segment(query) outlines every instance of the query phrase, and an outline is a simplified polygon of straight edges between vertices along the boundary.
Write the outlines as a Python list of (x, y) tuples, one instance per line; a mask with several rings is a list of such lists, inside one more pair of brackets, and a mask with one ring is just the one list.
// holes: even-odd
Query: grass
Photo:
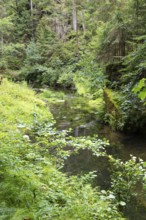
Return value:
[[(92, 189), (89, 179), (89, 175), (80, 178), (76, 176), (68, 177), (64, 174), (60, 172), (52, 162), (53, 160), (52, 156), (48, 154), (48, 149), (52, 144), (56, 143), (57, 147), (61, 142), (61, 136), (57, 140), (54, 132), (50, 130), (45, 125), (52, 122), (52, 116), (43, 101), (36, 97), (34, 93), (31, 89), (27, 88), (26, 84), (17, 84), (4, 80), (0, 87), (0, 156), (0, 220), (26, 220), (78, 220), (76, 219), (85, 220), (93, 220), (97, 219), (102, 220), (123, 220), (117, 210), (116, 204), (114, 204), (107, 198), (100, 194), (98, 188)], [(29, 130), (30, 139), (26, 139), (25, 136)], [(63, 139), (62, 141), (64, 144), (65, 139)]]
[(64, 92), (58, 91), (56, 91), (48, 89), (49, 90), (42, 90), (44, 91), (40, 93), (39, 96), (40, 98), (47, 99), (53, 99), (55, 100), (59, 99), (63, 100), (65, 96)]
[(10, 82), (5, 79), (0, 87), (0, 114), (1, 128), (6, 129), (14, 129), (20, 123), (30, 124), (34, 122), (34, 119), (37, 113), (37, 120), (47, 120), (45, 119), (51, 120), (52, 116), (50, 112), (45, 110), (45, 102), (35, 96), (35, 94), (33, 90), (29, 89), (25, 83), (21, 84), (18, 84)]

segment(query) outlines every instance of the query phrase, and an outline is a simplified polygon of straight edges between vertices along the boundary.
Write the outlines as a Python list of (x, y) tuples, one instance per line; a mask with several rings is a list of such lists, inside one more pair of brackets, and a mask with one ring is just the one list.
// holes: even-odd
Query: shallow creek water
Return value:
[[(97, 110), (93, 108), (89, 108), (86, 98), (81, 97), (77, 97), (73, 95), (66, 95), (64, 100), (59, 100), (51, 105), (50, 103), (50, 108), (56, 122), (55, 127), (59, 130), (65, 130), (71, 128), (72, 130), (71, 135), (76, 136), (92, 136), (96, 134), (100, 138), (105, 138), (110, 141), (110, 145), (108, 149), (108, 153), (113, 155), (117, 158), (120, 158), (124, 161), (128, 160), (132, 154), (133, 156), (139, 157), (146, 161), (146, 137), (141, 136), (137, 135), (126, 135), (119, 132), (113, 132), (108, 126), (104, 126), (99, 119)], [(91, 171), (96, 171), (97, 177), (94, 182), (94, 185), (98, 185), (102, 189), (108, 189), (110, 185), (110, 168), (107, 159), (103, 158), (98, 158), (92, 155), (92, 153), (88, 150), (81, 150), (77, 155), (73, 155), (68, 158), (65, 163), (63, 170), (65, 172), (69, 175), (78, 174), (82, 174), (87, 173)], [(127, 219), (132, 220), (146, 220), (146, 210), (140, 207), (139, 209), (135, 210), (133, 208), (126, 213)]]

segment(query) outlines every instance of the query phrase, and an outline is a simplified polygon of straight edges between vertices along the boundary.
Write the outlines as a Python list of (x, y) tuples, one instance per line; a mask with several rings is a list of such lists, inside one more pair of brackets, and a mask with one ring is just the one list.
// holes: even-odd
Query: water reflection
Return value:
[(71, 128), (72, 130), (71, 135), (76, 136), (74, 137), (87, 136), (89, 135), (92, 136), (95, 134), (98, 134), (99, 138), (107, 138), (110, 142), (110, 146), (108, 150), (110, 154), (112, 154), (124, 160), (126, 160), (130, 158), (130, 154), (140, 157), (145, 160), (146, 160), (146, 138), (142, 136), (134, 135), (129, 135), (118, 132), (113, 131), (107, 126), (103, 126), (103, 125), (97, 116), (96, 111), (92, 109), (89, 109), (89, 106), (87, 105), (87, 101), (85, 98), (81, 97), (76, 97), (72, 95), (67, 95), (65, 101), (63, 102), (59, 102), (51, 104), (50, 107), (56, 121), (56, 123), (55, 127), (59, 130), (63, 130)]
[[(131, 154), (132, 155), (139, 157), (146, 161), (146, 138), (142, 136), (134, 135), (128, 135), (117, 132), (112, 131), (109, 127), (102, 124), (97, 116), (96, 112), (88, 108), (87, 103), (85, 99), (71, 96), (72, 97), (68, 96), (65, 102), (55, 103), (50, 106), (53, 114), (56, 121), (56, 129), (61, 130), (72, 128), (72, 135), (76, 137), (98, 134), (99, 138), (106, 138), (110, 141), (110, 145), (107, 149), (108, 153), (113, 155), (117, 158), (120, 158), (124, 161), (129, 159)], [(66, 160), (63, 171), (70, 175), (78, 174), (79, 175), (92, 171), (96, 171), (97, 176), (93, 184), (100, 186), (101, 189), (108, 189), (110, 186), (110, 176), (111, 168), (107, 158), (103, 157), (98, 158), (93, 155), (91, 151), (87, 150), (80, 150), (78, 154), (69, 156), (71, 157)], [(146, 209), (140, 206), (135, 208), (131, 204), (131, 207), (127, 207), (127, 210), (122, 210), (130, 220), (146, 220)]]
[(77, 137), (82, 136), (86, 136), (86, 128), (85, 127), (81, 127), (77, 126), (74, 130), (74, 136)]

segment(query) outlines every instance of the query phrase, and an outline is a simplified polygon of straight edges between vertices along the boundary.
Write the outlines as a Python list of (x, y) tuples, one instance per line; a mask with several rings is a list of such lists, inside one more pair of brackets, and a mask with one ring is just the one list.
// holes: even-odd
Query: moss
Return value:
[(40, 121), (48, 119), (48, 121), (52, 119), (52, 116), (50, 112), (45, 110), (45, 102), (36, 97), (34, 91), (28, 88), (27, 87), (25, 83), (21, 84), (18, 84), (10, 82), (5, 79), (3, 82), (0, 86), (0, 118), (1, 126), (0, 126), (3, 130), (7, 131), (15, 129), (19, 124), (23, 124), (28, 125), (33, 124), (37, 116), (37, 120)]
[(123, 116), (122, 112), (120, 108), (121, 97), (119, 93), (111, 90), (109, 89), (105, 89), (104, 92), (105, 109), (105, 121), (110, 125), (113, 130), (118, 130), (123, 128), (124, 124), (123, 120)]
[(49, 89), (44, 89), (38, 96), (42, 99), (48, 102), (52, 103), (60, 101), (60, 102), (64, 102), (65, 94), (63, 91), (57, 91)]
[(90, 85), (89, 80), (82, 77), (81, 77), (75, 76), (77, 77), (74, 77), (75, 88), (76, 88), (78, 94), (81, 95), (86, 96), (84, 95), (89, 95), (90, 93)]
[(98, 98), (94, 100), (89, 100), (89, 107), (94, 108), (98, 110), (101, 110), (102, 109), (104, 105), (104, 101), (103, 98)]

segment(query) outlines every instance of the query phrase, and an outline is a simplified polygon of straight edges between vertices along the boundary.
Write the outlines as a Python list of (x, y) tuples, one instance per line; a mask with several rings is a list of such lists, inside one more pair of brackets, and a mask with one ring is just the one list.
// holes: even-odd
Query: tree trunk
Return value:
[(77, 18), (77, 13), (76, 0), (72, 0), (72, 5), (73, 9), (72, 7), (73, 22), (73, 29), (76, 33), (76, 51), (78, 57), (79, 55), (79, 44), (78, 33)]
[(137, 31), (137, 36), (139, 33), (139, 0), (136, 0), (136, 24), (137, 22), (136, 26), (138, 27), (136, 27)]
[(77, 31), (77, 17), (76, 4), (76, 0), (72, 0), (73, 8), (72, 12), (73, 18), (73, 29), (76, 33)]
[(18, 1), (18, 0), (15, 1), (16, 3), (17, 12), (19, 12)]
[(122, 35), (121, 38), (121, 46), (120, 44), (121, 50), (121, 55), (123, 58), (126, 54), (126, 46), (125, 33), (123, 29), (121, 35)]
[(4, 42), (3, 35), (2, 33), (1, 35), (1, 54), (3, 55)]
[(32, 33), (32, 38), (34, 38), (34, 30), (33, 17), (33, 0), (30, 0), (30, 9), (31, 19)]
[(32, 0), (30, 0), (30, 5), (31, 15), (33, 18), (33, 4)]
[(83, 31), (85, 34), (86, 26), (85, 28), (84, 15), (82, 11), (81, 12), (82, 25)]

